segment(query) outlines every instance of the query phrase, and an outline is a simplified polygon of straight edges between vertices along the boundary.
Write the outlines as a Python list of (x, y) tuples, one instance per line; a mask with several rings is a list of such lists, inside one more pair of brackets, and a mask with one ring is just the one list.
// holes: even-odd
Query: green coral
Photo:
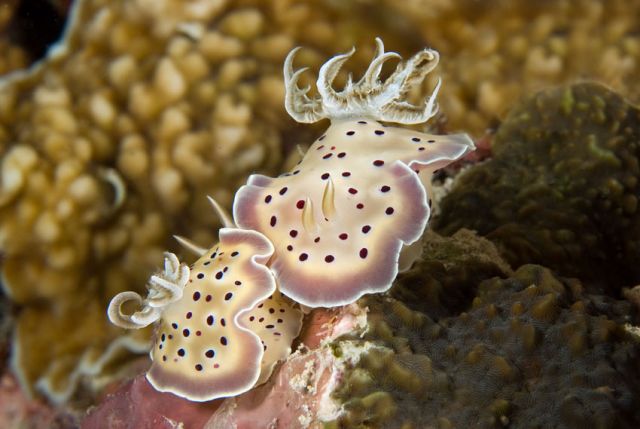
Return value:
[[(547, 269), (536, 265), (525, 265), (506, 278), (492, 277), (491, 268), (484, 272), (486, 279), (468, 290), (474, 298), (467, 310), (434, 321), (428, 314), (391, 297), (372, 296), (362, 300), (361, 305), (369, 307), (368, 330), (364, 337), (348, 336), (349, 341), (374, 343), (355, 366), (348, 368), (333, 398), (344, 405), (345, 415), (325, 425), (329, 428), (503, 428), (559, 427), (568, 428), (631, 428), (640, 425), (640, 413), (634, 403), (640, 392), (638, 357), (640, 347), (624, 330), (621, 320), (612, 320), (605, 314), (629, 314), (629, 304), (614, 300), (604, 303), (586, 294), (578, 281), (561, 279)], [(392, 295), (407, 287), (404, 277), (394, 287)], [(422, 286), (412, 281), (410, 288), (432, 288), (431, 281), (425, 281)], [(453, 239), (443, 239), (442, 247), (451, 246)], [(463, 264), (453, 268), (462, 271)]]
[(632, 285), (640, 282), (640, 215), (638, 209), (640, 166), (640, 111), (626, 102), (621, 96), (600, 85), (587, 83), (547, 90), (524, 100), (512, 110), (498, 130), (492, 146), (494, 158), (461, 176), (455, 188), (442, 202), (442, 213), (433, 226), (439, 233), (450, 234), (461, 228), (469, 228), (497, 243), (501, 252), (513, 266), (529, 263), (538, 263), (558, 271), (562, 275), (579, 277), (593, 286), (615, 291), (622, 285)]

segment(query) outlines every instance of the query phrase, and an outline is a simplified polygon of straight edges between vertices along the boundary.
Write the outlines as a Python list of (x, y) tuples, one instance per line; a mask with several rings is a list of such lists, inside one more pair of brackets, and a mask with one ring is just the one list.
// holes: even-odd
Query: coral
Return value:
[(434, 224), (435, 230), (449, 235), (463, 227), (475, 230), (498, 244), (502, 253), (513, 266), (535, 262), (556, 270), (562, 275), (579, 277), (590, 286), (618, 293), (622, 286), (634, 286), (640, 282), (640, 268), (637, 263), (640, 252), (640, 217), (637, 208), (640, 195), (637, 184), (640, 174), (640, 111), (614, 92), (595, 84), (578, 84), (544, 91), (521, 102), (510, 113), (496, 134), (493, 144), (494, 158), (470, 169), (459, 177), (457, 185), (441, 203), (441, 215)]
[(3, 52), (0, 56), (0, 76), (8, 73), (12, 71), (22, 69), (27, 65), (28, 59), (28, 55), (22, 47), (11, 39), (9, 32), (9, 28), (12, 22), (19, 0), (5, 0), (0, 5), (0, 52)]
[[(213, 242), (218, 223), (209, 213), (204, 195), (211, 194), (228, 208), (234, 190), (253, 172), (273, 173), (282, 165), (283, 155), (303, 139), (318, 131), (295, 128), (283, 109), (282, 63), (287, 52), (298, 42), (312, 47), (300, 51), (299, 62), (317, 68), (323, 57), (379, 35), (395, 45), (401, 45), (386, 25), (372, 25), (367, 15), (326, 5), (320, 1), (219, 1), (77, 0), (74, 5), (64, 40), (35, 68), (0, 84), (0, 142), (2, 186), (0, 190), (0, 246), (3, 256), (3, 289), (22, 309), (18, 316), (12, 364), (23, 387), (32, 393), (39, 391), (58, 403), (68, 401), (83, 378), (106, 381), (119, 367), (108, 362), (126, 360), (122, 353), (148, 350), (149, 331), (139, 332), (123, 339), (119, 330), (109, 326), (103, 312), (109, 298), (126, 289), (142, 292), (147, 274), (155, 269), (164, 249), (171, 247), (170, 233), (181, 233), (203, 243)], [(368, 62), (372, 48), (354, 57), (353, 70)], [(418, 46), (406, 44), (407, 51)]]
[[(478, 285), (473, 302), (466, 311), (434, 321), (427, 313), (409, 308), (410, 302), (404, 303), (393, 298), (374, 296), (363, 299), (361, 304), (368, 307), (368, 329), (363, 338), (347, 337), (350, 341), (375, 343), (345, 375), (332, 396), (345, 408), (346, 413), (324, 427), (360, 428), (371, 427), (402, 428), (435, 427), (442, 428), (465, 427), (494, 428), (505, 427), (580, 427), (625, 428), (638, 427), (640, 414), (634, 404), (640, 390), (638, 360), (640, 344), (628, 335), (621, 324), (607, 317), (582, 289), (580, 283), (555, 277), (548, 269), (533, 265), (524, 265), (509, 277), (488, 279)], [(336, 354), (342, 353), (344, 337), (334, 344)], [(610, 306), (627, 306), (620, 302), (612, 302)]]
[(635, 102), (640, 102), (640, 90), (636, 83), (640, 68), (640, 22), (635, 18), (640, 12), (640, 3), (621, 0), (603, 2), (599, 0), (557, 1), (532, 2), (525, 0), (494, 0), (491, 7), (473, 0), (413, 0), (407, 1), (379, 0), (378, 4), (382, 14), (393, 20), (404, 20), (405, 27), (411, 29), (407, 38), (417, 39), (440, 52), (447, 60), (441, 71), (446, 91), (440, 102), (448, 120), (447, 126), (454, 130), (461, 129), (479, 136), (496, 121), (501, 119), (515, 101), (526, 95), (552, 85), (573, 83), (577, 79), (591, 79), (599, 81), (628, 96)]

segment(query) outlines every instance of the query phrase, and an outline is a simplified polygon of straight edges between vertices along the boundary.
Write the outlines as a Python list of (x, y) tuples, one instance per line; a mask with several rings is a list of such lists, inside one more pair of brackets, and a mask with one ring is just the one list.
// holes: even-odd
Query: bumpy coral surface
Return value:
[[(370, 342), (374, 344), (344, 376), (344, 380), (334, 392), (334, 398), (344, 405), (346, 413), (325, 427), (336, 428), (413, 428), (430, 427), (445, 428), (468, 427), (490, 428), (513, 427), (568, 427), (633, 428), (640, 424), (640, 415), (635, 405), (640, 389), (638, 359), (640, 345), (626, 333), (621, 323), (609, 317), (604, 313), (629, 310), (627, 303), (613, 302), (603, 305), (584, 293), (579, 282), (562, 280), (543, 267), (526, 264), (508, 278), (487, 279), (478, 285), (472, 305), (464, 312), (435, 320), (426, 313), (393, 298), (372, 297), (362, 301), (369, 309), (368, 330), (361, 342)], [(343, 345), (339, 341), (334, 345), (336, 354), (342, 353)], [(431, 288), (430, 284), (412, 285), (410, 289)], [(395, 288), (405, 288), (401, 281)]]
[(638, 210), (640, 167), (640, 110), (627, 103), (621, 96), (597, 84), (578, 84), (544, 91), (521, 102), (508, 116), (495, 137), (493, 144), (494, 158), (462, 175), (456, 187), (441, 203), (441, 216), (435, 224), (436, 230), (450, 234), (462, 227), (473, 229), (499, 244), (501, 251), (513, 265), (536, 262), (557, 270), (564, 275), (580, 277), (589, 284), (616, 291), (622, 286), (633, 286), (640, 282), (640, 266), (637, 262), (640, 251), (640, 215)]
[(400, 16), (409, 22), (410, 37), (418, 38), (439, 51), (447, 61), (443, 68), (446, 96), (442, 98), (442, 107), (453, 130), (463, 129), (478, 136), (494, 121), (501, 119), (514, 102), (523, 96), (551, 85), (574, 82), (576, 78), (598, 80), (628, 96), (635, 102), (640, 102), (640, 91), (636, 83), (640, 70), (640, 22), (636, 18), (640, 12), (640, 3), (621, 0), (606, 1), (594, 0), (532, 2), (525, 0), (494, 0), (489, 8), (485, 3), (472, 0), (413, 0), (409, 1), (379, 0), (379, 6), (383, 14), (395, 20)]

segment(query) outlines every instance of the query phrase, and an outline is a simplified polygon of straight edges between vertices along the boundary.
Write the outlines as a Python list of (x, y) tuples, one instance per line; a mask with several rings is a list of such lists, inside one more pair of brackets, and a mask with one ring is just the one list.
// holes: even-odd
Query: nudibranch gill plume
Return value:
[[(164, 271), (150, 277), (146, 299), (133, 292), (123, 292), (112, 299), (107, 315), (114, 324), (126, 328), (138, 328), (158, 322), (151, 356), (153, 363), (146, 376), (154, 387), (198, 402), (237, 395), (267, 380), (277, 363), (287, 357), (303, 323), (300, 305), (311, 307), (334, 307), (352, 303), (364, 294), (388, 291), (403, 262), (415, 256), (411, 246), (419, 242), (430, 216), (429, 189), (432, 173), (475, 149), (467, 135), (434, 135), (383, 125), (383, 121), (412, 124), (428, 121), (437, 111), (435, 100), (440, 82), (423, 106), (415, 106), (403, 101), (410, 89), (421, 81), (438, 64), (438, 52), (426, 48), (398, 67), (383, 83), (378, 79), (384, 62), (399, 55), (385, 52), (381, 40), (376, 38), (377, 52), (362, 79), (355, 83), (350, 80), (340, 93), (330, 87), (343, 64), (355, 51), (334, 57), (321, 67), (317, 83), (319, 96), (312, 99), (296, 84), (303, 70), (293, 71), (294, 49), (285, 60), (286, 109), (295, 120), (309, 123), (325, 118), (332, 120), (329, 129), (315, 141), (295, 168), (275, 179), (253, 174), (235, 196), (232, 219), (213, 199), (209, 199), (226, 227), (220, 230), (220, 242), (208, 250), (179, 237), (179, 242), (201, 257), (190, 267), (180, 262), (174, 254), (166, 253)], [(140, 309), (129, 315), (122, 308), (129, 301)]]

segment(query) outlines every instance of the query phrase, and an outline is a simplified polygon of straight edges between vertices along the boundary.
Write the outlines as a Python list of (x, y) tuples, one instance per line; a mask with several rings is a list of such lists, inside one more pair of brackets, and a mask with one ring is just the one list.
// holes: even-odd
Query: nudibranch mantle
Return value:
[[(239, 227), (260, 231), (274, 244), (275, 252), (269, 264), (277, 278), (280, 291), (295, 301), (310, 307), (330, 307), (352, 303), (364, 294), (387, 291), (396, 277), (402, 248), (416, 242), (424, 232), (430, 215), (427, 188), (421, 180), (429, 181), (434, 171), (458, 159), (475, 147), (467, 135), (432, 135), (381, 124), (378, 119), (412, 123), (419, 119), (429, 118), (435, 111), (433, 95), (422, 109), (398, 100), (433, 68), (439, 56), (431, 50), (422, 51), (397, 70), (384, 84), (376, 78), (383, 61), (398, 54), (384, 54), (382, 43), (378, 38), (378, 51), (365, 76), (356, 84), (348, 83), (344, 91), (337, 93), (329, 87), (340, 66), (353, 52), (335, 57), (322, 67), (317, 86), (322, 97), (311, 101), (296, 85), (300, 71), (292, 73), (292, 51), (285, 64), (287, 110), (296, 118), (306, 121), (328, 116), (332, 121), (330, 128), (313, 143), (300, 163), (291, 171), (277, 178), (254, 174), (237, 193), (234, 204), (234, 218)], [(344, 106), (343, 115), (334, 112)], [(368, 99), (376, 109), (364, 104)]]

